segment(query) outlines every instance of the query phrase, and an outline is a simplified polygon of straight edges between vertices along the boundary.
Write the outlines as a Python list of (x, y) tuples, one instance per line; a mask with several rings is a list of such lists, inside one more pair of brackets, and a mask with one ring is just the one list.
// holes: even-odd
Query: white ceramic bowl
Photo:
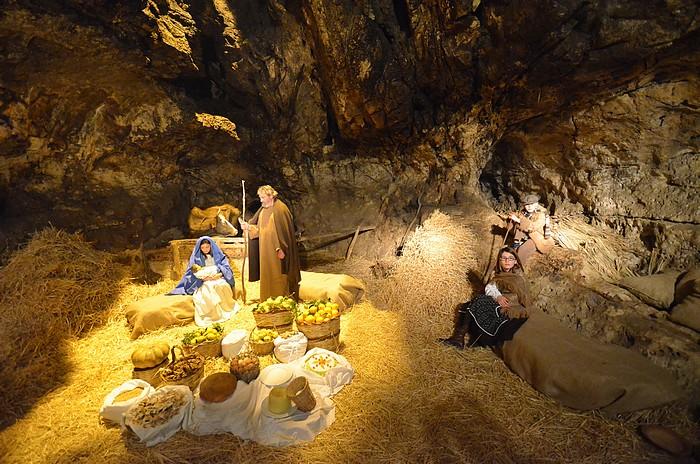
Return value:
[(222, 353), (225, 358), (229, 360), (240, 353), (248, 337), (248, 332), (243, 329), (235, 329), (225, 336), (222, 341)]
[(285, 364), (273, 364), (262, 370), (259, 376), (260, 381), (266, 386), (270, 388), (280, 386), (284, 386), (292, 380), (293, 374), (293, 369), (289, 366)]

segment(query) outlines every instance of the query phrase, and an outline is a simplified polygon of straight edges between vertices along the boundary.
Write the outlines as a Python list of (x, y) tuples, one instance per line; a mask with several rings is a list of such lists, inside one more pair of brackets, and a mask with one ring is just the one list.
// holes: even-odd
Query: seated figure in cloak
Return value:
[(516, 251), (521, 263), (524, 265), (534, 253), (538, 252), (542, 254), (547, 254), (553, 247), (555, 243), (553, 238), (550, 235), (550, 219), (544, 207), (539, 204), (539, 196), (532, 194), (524, 197), (522, 211), (511, 213), (508, 219), (513, 222), (513, 226), (515, 230), (514, 240), (512, 246)]
[(262, 205), (249, 222), (242, 222), (241, 226), (243, 230), (249, 231), (250, 242), (249, 249), (249, 281), (260, 281), (260, 302), (270, 297), (289, 296), (295, 299), (299, 298), (299, 284), (301, 277), (298, 251), (292, 214), (286, 204), (277, 198), (278, 194), (276, 190), (267, 184), (259, 188), (257, 192)]
[(234, 276), (227, 257), (215, 242), (208, 235), (198, 238), (189, 260), (187, 270), (180, 281), (170, 294), (175, 295), (192, 295), (195, 309), (195, 323), (199, 326), (205, 327), (218, 322), (223, 322), (229, 319), (234, 313), (234, 299), (233, 295), (234, 281)]
[(470, 346), (474, 345), (499, 347), (506, 341), (511, 340), (516, 331), (526, 322), (528, 316), (527, 308), (530, 304), (528, 284), (523, 276), (523, 267), (514, 249), (510, 247), (504, 247), (499, 251), (495, 269), (489, 279), (485, 289), (485, 295), (477, 296), (474, 300), (458, 305), (454, 329), (452, 335), (445, 339), (439, 339), (443, 343), (463, 349), (465, 345), (465, 336), (469, 334)]

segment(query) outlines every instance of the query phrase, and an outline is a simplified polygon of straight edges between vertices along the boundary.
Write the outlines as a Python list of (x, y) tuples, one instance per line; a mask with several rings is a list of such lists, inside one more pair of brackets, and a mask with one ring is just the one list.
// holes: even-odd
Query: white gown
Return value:
[[(227, 281), (223, 277), (216, 280), (210, 281), (204, 281), (202, 285), (196, 290), (193, 296), (195, 311), (194, 317), (196, 325), (202, 327), (206, 327), (218, 322), (225, 322), (233, 316), (238, 308), (234, 303), (233, 291)], [(195, 276), (200, 279), (206, 276), (212, 276), (218, 273), (218, 269), (213, 263), (213, 258), (208, 258), (206, 262), (207, 265), (195, 273)]]

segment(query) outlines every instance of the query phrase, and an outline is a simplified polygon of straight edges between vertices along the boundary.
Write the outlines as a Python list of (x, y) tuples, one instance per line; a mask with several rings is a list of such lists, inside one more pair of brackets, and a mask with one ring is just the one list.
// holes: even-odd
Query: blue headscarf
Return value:
[(228, 261), (227, 257), (215, 242), (208, 236), (202, 236), (197, 240), (192, 253), (189, 259), (188, 267), (184, 275), (178, 284), (169, 294), (172, 295), (191, 295), (203, 284), (202, 280), (195, 277), (191, 267), (195, 264), (203, 267), (205, 264), (205, 256), (201, 249), (201, 245), (202, 241), (207, 240), (211, 245), (211, 256), (213, 257), (218, 270), (233, 289), (235, 283), (233, 273)]

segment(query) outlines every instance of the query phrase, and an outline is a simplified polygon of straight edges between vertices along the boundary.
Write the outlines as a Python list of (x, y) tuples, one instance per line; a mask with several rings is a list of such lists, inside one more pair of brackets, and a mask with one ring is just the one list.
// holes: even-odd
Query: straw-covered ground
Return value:
[[(51, 230), (40, 233), (0, 271), (2, 342), (3, 395), (0, 452), (3, 462), (19, 463), (98, 462), (102, 463), (327, 462), (491, 462), (614, 463), (673, 462), (671, 457), (640, 440), (636, 426), (647, 421), (668, 425), (689, 437), (698, 433), (680, 405), (639, 413), (616, 420), (570, 410), (541, 395), (507, 369), (501, 360), (485, 348), (460, 351), (437, 344), (435, 339), (449, 332), (451, 305), (469, 296), (470, 289), (465, 284), (465, 270), (474, 265), (469, 246), (473, 241), (469, 231), (437, 212), (407, 241), (403, 255), (386, 278), (373, 278), (369, 262), (358, 259), (326, 266), (319, 271), (345, 272), (367, 281), (369, 291), (364, 301), (342, 316), (342, 352), (357, 371), (352, 383), (335, 397), (337, 421), (312, 442), (282, 449), (266, 447), (227, 435), (197, 437), (181, 432), (163, 444), (147, 449), (130, 433), (101, 423), (97, 413), (106, 394), (131, 376), (130, 355), (136, 345), (162, 339), (175, 343), (193, 326), (164, 329), (131, 342), (124, 315), (124, 306), (143, 297), (168, 291), (175, 283), (167, 280), (154, 285), (141, 285), (121, 276), (118, 264), (90, 248), (78, 237)], [(248, 306), (225, 326), (251, 328), (254, 322)], [(422, 246), (427, 240), (444, 247), (459, 246), (463, 253), (427, 253)], [(224, 360), (208, 361), (206, 374), (227, 369)], [(62, 291), (56, 290), (58, 282), (75, 282)]]

